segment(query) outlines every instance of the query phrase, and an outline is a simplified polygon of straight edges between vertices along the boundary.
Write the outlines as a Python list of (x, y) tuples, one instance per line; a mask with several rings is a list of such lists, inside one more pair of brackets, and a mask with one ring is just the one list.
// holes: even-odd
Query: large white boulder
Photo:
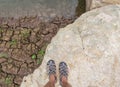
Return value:
[[(73, 23), (64, 28), (62, 28), (52, 40), (52, 41), (47, 48), (45, 56), (41, 66), (37, 69), (34, 72), (34, 73), (24, 77), (21, 87), (42, 87), (47, 83), (48, 79), (48, 77), (46, 71), (46, 63), (51, 59), (55, 60), (58, 69), (59, 62), (63, 61), (67, 62), (69, 69), (69, 82), (72, 86), (73, 87), (120, 87), (120, 6), (108, 6), (93, 10), (84, 14)], [(59, 80), (56, 85), (56, 87), (60, 87), (59, 82)], [(57, 76), (59, 76), (59, 73), (57, 73)]]
[(86, 0), (86, 9), (87, 11), (93, 9), (97, 8), (108, 5), (113, 5), (120, 4), (120, 0)]

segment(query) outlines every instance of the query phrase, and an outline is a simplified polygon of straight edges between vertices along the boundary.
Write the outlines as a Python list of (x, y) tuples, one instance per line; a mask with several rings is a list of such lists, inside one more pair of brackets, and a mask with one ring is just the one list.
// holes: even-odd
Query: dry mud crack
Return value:
[(45, 51), (46, 47), (50, 42), (52, 37), (56, 34), (59, 29), (59, 28), (64, 27), (68, 24), (72, 23), (74, 20), (74, 18), (66, 19), (57, 17), (51, 21), (47, 22), (41, 22), (39, 18), (37, 17), (26, 17), (17, 19), (11, 18), (0, 18), (0, 87), (18, 87), (20, 84), (22, 80), (23, 76), (28, 75), (28, 74), (33, 72), (35, 68), (36, 68), (41, 64)]

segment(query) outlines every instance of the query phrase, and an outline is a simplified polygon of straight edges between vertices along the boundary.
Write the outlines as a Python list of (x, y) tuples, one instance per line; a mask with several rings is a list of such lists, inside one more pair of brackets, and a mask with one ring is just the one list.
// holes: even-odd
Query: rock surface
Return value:
[(86, 9), (87, 11), (93, 9), (98, 8), (103, 6), (110, 5), (120, 4), (120, 0), (86, 0)]
[(85, 0), (86, 2), (86, 11), (89, 11), (91, 7), (92, 1), (93, 0)]
[(10, 1), (6, 0), (0, 0), (0, 17), (12, 17), (17, 18), (27, 16), (36, 16), (36, 15), (41, 17), (41, 19), (47, 20), (47, 19), (56, 17), (57, 16), (67, 16), (71, 17), (71, 16), (75, 15), (76, 5), (77, 7), (78, 1), (79, 0), (61, 0), (63, 1), (57, 0), (33, 0), (35, 1), (31, 0), (8, 0)]
[[(69, 69), (69, 81), (72, 86), (73, 87), (120, 87), (120, 59), (120, 6), (116, 6), (112, 5), (113, 6), (107, 6), (88, 12), (84, 14), (73, 23), (64, 28), (62, 28), (52, 40), (51, 44), (48, 45), (44, 59), (42, 64), (39, 68), (34, 71), (34, 73), (24, 77), (21, 87), (42, 87), (47, 83), (48, 79), (48, 77), (46, 73), (46, 64), (49, 59), (51, 59), (55, 60), (58, 69), (59, 62), (64, 61), (66, 61), (68, 65)], [(55, 87), (60, 87), (59, 83), (59, 79)], [(59, 73), (56, 74), (59, 76)]]

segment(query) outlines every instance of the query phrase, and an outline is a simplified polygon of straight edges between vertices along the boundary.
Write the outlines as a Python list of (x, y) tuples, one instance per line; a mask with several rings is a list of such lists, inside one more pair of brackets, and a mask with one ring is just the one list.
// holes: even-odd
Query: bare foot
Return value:
[(52, 82), (56, 82), (55, 75), (53, 74), (52, 73), (49, 77), (49, 81)]
[(49, 81), (52, 82), (56, 82), (57, 78), (56, 80), (57, 76), (56, 78), (56, 66), (54, 60), (49, 60), (47, 63), (47, 72), (49, 76)]
[(67, 82), (67, 79), (64, 75), (62, 78), (62, 83), (65, 82)]
[(64, 62), (60, 62), (59, 67), (60, 79), (60, 85), (63, 85), (61, 84), (65, 82), (66, 83), (67, 82), (68, 72), (68, 68), (66, 63)]

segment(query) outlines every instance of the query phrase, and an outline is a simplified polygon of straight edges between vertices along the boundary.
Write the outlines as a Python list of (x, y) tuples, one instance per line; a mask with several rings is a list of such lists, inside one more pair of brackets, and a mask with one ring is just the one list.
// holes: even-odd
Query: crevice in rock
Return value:
[(83, 37), (81, 35), (82, 31), (81, 30), (80, 32), (78, 27), (77, 30), (81, 39), (82, 45), (82, 49), (85, 50), (85, 48), (83, 42)]

